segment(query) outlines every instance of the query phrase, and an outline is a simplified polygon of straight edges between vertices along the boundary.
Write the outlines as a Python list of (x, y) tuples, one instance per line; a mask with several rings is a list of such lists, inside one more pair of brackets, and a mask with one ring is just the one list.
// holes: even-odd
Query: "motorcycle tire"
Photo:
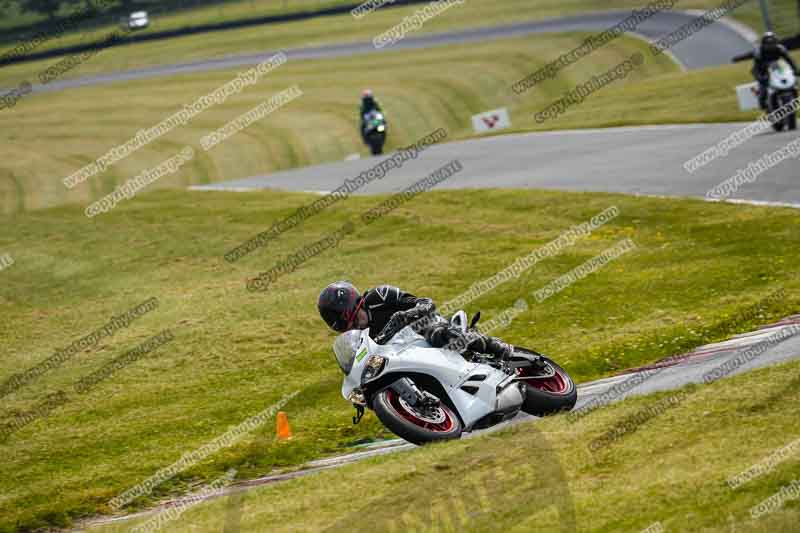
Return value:
[[(443, 402), (434, 409), (424, 413), (410, 406), (400, 398), (399, 394), (390, 388), (386, 388), (376, 393), (372, 400), (372, 408), (383, 425), (398, 436), (411, 443), (421, 445), (431, 442), (456, 439), (460, 438), (464, 428), (459, 418), (453, 410)], [(416, 383), (417, 387), (424, 390), (420, 384)], [(434, 391), (426, 391), (435, 395)]]
[[(571, 410), (577, 402), (577, 388), (573, 380), (565, 370), (552, 360), (534, 351), (519, 347), (515, 347), (515, 351), (540, 356), (553, 374), (546, 377), (538, 377), (534, 375), (532, 369), (518, 369), (518, 374), (526, 384), (526, 398), (521, 409), (528, 414), (541, 417)], [(530, 377), (526, 377), (525, 373), (531, 373)]]

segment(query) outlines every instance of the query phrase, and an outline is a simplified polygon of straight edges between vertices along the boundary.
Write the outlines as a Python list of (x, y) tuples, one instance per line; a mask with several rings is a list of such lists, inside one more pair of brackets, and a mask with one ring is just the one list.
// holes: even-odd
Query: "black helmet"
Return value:
[(775, 47), (780, 44), (778, 39), (776, 35), (772, 32), (766, 32), (762, 38), (762, 46), (771, 47)]
[(318, 301), (318, 309), (322, 318), (333, 330), (341, 332), (348, 331), (351, 327), (355, 319), (362, 302), (360, 294), (356, 288), (350, 283), (346, 281), (340, 281), (328, 285), (320, 294)]
[(374, 101), (374, 96), (372, 90), (368, 89), (365, 89), (362, 93), (362, 103), (373, 103)]

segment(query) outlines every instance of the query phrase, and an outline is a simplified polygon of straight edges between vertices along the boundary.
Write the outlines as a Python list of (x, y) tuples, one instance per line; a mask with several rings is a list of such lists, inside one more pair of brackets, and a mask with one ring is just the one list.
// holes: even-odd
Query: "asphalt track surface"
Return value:
[[(322, 59), (428, 48), (432, 47), (520, 37), (545, 33), (579, 31), (599, 32), (610, 28), (630, 15), (631, 11), (611, 11), (553, 19), (416, 36), (412, 34), (392, 45), (376, 49), (371, 42), (361, 42), (289, 49), (284, 50), (289, 60)], [(711, 24), (673, 47), (671, 51), (675, 57), (685, 68), (692, 69), (728, 64), (734, 56), (752, 51), (752, 34), (731, 22)], [(85, 86), (242, 67), (258, 64), (275, 54), (278, 49), (254, 54), (231, 56), (194, 62), (151, 67), (74, 79), (55, 81), (46, 85), (34, 85), (33, 92), (51, 92)], [(697, 12), (661, 12), (639, 25), (635, 33), (649, 40), (655, 40), (694, 20)]]
[[(585, 407), (595, 400), (603, 405), (614, 403), (631, 396), (639, 396), (661, 391), (674, 390), (691, 383), (701, 384), (706, 381), (705, 376), (710, 375), (717, 379), (722, 379), (751, 370), (788, 361), (800, 357), (800, 315), (794, 315), (755, 331), (735, 336), (725, 341), (702, 346), (690, 352), (666, 359), (648, 366), (628, 371), (615, 376), (584, 384), (578, 387), (578, 402), (574, 411), (588, 414), (591, 410)], [(417, 447), (398, 438), (372, 444), (350, 454), (310, 462), (297, 471), (274, 475), (270, 475), (238, 483), (222, 492), (204, 499), (210, 499), (225, 496), (259, 486), (307, 476), (326, 470), (336, 468), (372, 457), (414, 449)], [(179, 498), (152, 509), (138, 513), (115, 517), (105, 517), (85, 522), (84, 527), (124, 521), (153, 514), (184, 500)], [(512, 424), (536, 420), (531, 415), (521, 414), (512, 420), (489, 429), (465, 434), (465, 439), (484, 432), (497, 430)], [(636, 387), (629, 385), (637, 381)]]
[[(429, 148), (400, 168), (391, 169), (382, 179), (376, 179), (356, 192), (370, 194), (400, 191), (456, 158), (462, 163), (463, 170), (440, 184), (436, 188), (528, 188), (688, 197), (705, 197), (708, 191), (764, 155), (775, 151), (800, 138), (800, 132), (775, 133), (771, 130), (758, 135), (729, 153), (691, 173), (684, 169), (685, 162), (748, 124), (744, 123), (597, 129), (508, 135), (439, 144)], [(191, 188), (195, 190), (217, 190), (244, 191), (267, 188), (300, 191), (332, 191), (380, 162), (381, 156), (364, 159), (338, 162)], [(785, 203), (800, 206), (800, 182), (797, 159), (788, 159), (764, 173), (751, 183), (746, 182), (729, 198), (748, 201)]]

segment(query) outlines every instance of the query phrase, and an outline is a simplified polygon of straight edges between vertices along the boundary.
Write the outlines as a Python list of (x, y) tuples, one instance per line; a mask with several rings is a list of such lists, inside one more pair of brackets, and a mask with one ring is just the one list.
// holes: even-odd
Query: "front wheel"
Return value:
[[(796, 98), (793, 93), (788, 93), (774, 93), (772, 100), (772, 108), (771, 113), (790, 105)], [(782, 132), (785, 128), (787, 131), (796, 129), (796, 115), (793, 113), (778, 121), (773, 123), (773, 129), (777, 132)]]
[(447, 406), (442, 401), (437, 407), (424, 409), (410, 406), (395, 390), (389, 388), (379, 391), (373, 398), (373, 409), (381, 422), (394, 433), (405, 440), (418, 445), (436, 441), (456, 439), (460, 438), (463, 428), (458, 416)]
[[(783, 131), (785, 126), (788, 121), (788, 118), (784, 118), (782, 119), (772, 123), (772, 126), (775, 131), (779, 133)], [(773, 111), (770, 112), (774, 112), (774, 109)]]
[[(797, 113), (798, 112), (794, 111), (785, 118), (786, 129), (789, 131), (793, 131), (797, 129)], [(798, 98), (798, 94), (797, 90), (792, 90), (785, 99), (787, 101), (783, 104), (788, 107), (792, 106)]]
[(564, 411), (570, 411), (575, 405), (577, 401), (577, 388), (574, 382), (567, 372), (552, 360), (531, 350), (515, 347), (515, 351), (528, 354), (541, 356), (543, 363), (542, 368), (530, 367), (517, 369), (517, 377), (526, 384), (526, 398), (521, 409), (529, 414), (540, 417)]

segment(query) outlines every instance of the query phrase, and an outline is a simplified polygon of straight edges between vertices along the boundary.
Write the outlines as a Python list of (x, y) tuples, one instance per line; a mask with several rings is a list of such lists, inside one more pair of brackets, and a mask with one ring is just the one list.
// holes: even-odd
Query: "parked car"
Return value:
[(130, 14), (127, 20), (127, 25), (130, 30), (135, 30), (147, 28), (149, 25), (149, 19), (148, 15), (146, 11), (138, 11)]

